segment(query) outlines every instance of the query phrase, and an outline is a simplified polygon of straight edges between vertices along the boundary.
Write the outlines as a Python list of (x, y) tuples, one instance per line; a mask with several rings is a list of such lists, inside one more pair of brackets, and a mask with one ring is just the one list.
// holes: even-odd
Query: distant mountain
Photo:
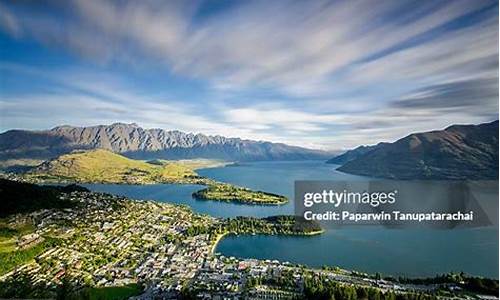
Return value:
[(376, 148), (379, 145), (374, 145), (370, 146), (360, 146), (356, 148), (345, 152), (326, 161), (330, 164), (335, 164), (342, 165), (361, 156), (370, 151)]
[(499, 130), (498, 121), (477, 125), (454, 125), (443, 130), (411, 134), (395, 142), (379, 144), (365, 153), (347, 162), (338, 169), (343, 172), (374, 177), (400, 179), (498, 179), (499, 149), (498, 138)]
[(39, 131), (11, 130), (0, 134), (0, 160), (27, 158), (50, 159), (77, 149), (106, 149), (132, 158), (149, 159), (214, 158), (235, 161), (280, 160), (325, 159), (331, 154), (321, 151), (292, 146), (284, 144), (261, 141), (244, 140), (239, 138), (228, 138), (220, 136), (211, 136), (158, 129), (144, 129), (135, 124), (114, 123), (116, 124), (85, 127), (59, 126), (49, 130)]

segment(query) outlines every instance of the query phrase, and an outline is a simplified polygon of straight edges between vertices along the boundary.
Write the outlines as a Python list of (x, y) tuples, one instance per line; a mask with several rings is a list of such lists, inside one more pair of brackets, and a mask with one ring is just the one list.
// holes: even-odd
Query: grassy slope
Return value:
[(29, 173), (29, 176), (41, 179), (65, 179), (78, 182), (137, 183), (147, 183), (168, 181), (172, 181), (197, 175), (194, 171), (182, 165), (171, 163), (164, 165), (158, 165), (152, 164), (142, 161), (130, 159), (118, 154), (113, 153), (109, 151), (99, 149), (85, 152), (79, 152), (63, 155), (56, 159), (45, 163)]

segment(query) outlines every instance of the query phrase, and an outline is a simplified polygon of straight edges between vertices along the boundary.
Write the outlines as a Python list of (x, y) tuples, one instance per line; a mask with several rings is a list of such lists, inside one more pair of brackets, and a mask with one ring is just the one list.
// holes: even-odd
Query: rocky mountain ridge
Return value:
[(229, 138), (221, 136), (210, 136), (202, 134), (185, 133), (177, 130), (169, 131), (161, 129), (145, 129), (135, 124), (115, 123), (111, 125), (102, 125), (86, 127), (59, 126), (49, 130), (39, 131), (11, 130), (0, 134), (0, 159), (17, 158), (33, 158), (46, 159), (53, 158), (76, 149), (104, 149), (130, 157), (143, 159), (164, 158), (169, 159), (192, 158), (213, 158), (237, 161), (271, 160), (323, 159), (329, 156), (327, 152), (282, 144), (262, 141), (245, 140), (238, 138)]

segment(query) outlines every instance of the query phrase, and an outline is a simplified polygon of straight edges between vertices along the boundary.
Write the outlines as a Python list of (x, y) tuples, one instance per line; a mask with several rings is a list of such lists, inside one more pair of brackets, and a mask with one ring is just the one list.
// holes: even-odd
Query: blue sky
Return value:
[(450, 124), (487, 122), (498, 119), (498, 3), (494, 1), (408, 1), (402, 0), (384, 1), (116, 1), (71, 0), (67, 1), (0, 1), (0, 131), (16, 128), (45, 129), (64, 124), (87, 125), (134, 122), (146, 128), (160, 128), (272, 141), (323, 149), (344, 149), (360, 145), (394, 140), (413, 132), (444, 128)]

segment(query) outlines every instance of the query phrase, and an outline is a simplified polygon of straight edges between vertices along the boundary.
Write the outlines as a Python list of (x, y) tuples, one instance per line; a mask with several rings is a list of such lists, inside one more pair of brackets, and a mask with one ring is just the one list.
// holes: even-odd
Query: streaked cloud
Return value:
[(393, 102), (392, 104), (394, 107), (410, 109), (430, 109), (459, 110), (467, 110), (469, 113), (485, 111), (485, 108), (490, 108), (490, 111), (494, 111), (497, 107), (491, 99), (498, 99), (498, 79), (488, 78), (475, 79), (451, 82), (428, 86), (418, 90), (404, 98)]
[[(21, 80), (27, 77), (50, 82), (43, 92), (30, 87), (29, 81), (24, 92), (0, 91), (3, 127), (38, 127), (64, 121), (81, 124), (132, 121), (142, 125), (257, 139), (264, 139), (314, 147), (335, 149), (393, 140), (414, 131), (442, 128), (452, 123), (472, 123), (490, 121), (498, 117), (498, 3), (486, 0), (422, 1), (374, 1), (366, 0), (338, 1), (236, 1), (216, 5), (209, 1), (117, 1), (71, 0), (62, 2), (0, 2), (0, 30), (11, 39), (9, 43), (34, 41), (50, 51), (61, 51), (72, 54), (70, 61), (45, 69), (17, 61), (3, 61), (0, 69)], [(165, 83), (165, 96), (151, 89), (149, 80), (134, 80), (147, 77), (151, 69), (162, 69), (161, 77), (155, 78), (159, 86)], [(188, 92), (176, 93), (184, 83)], [(29, 109), (40, 106), (38, 115)], [(199, 95), (188, 91), (199, 89)]]

